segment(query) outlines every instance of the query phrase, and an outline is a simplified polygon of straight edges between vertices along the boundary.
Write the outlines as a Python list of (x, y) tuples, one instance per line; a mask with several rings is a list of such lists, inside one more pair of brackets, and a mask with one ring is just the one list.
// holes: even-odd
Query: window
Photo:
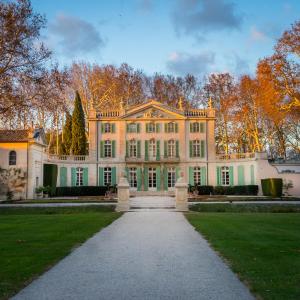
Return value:
[(137, 144), (136, 140), (130, 140), (129, 145), (129, 156), (132, 157), (137, 157)]
[(175, 185), (176, 179), (176, 175), (175, 168), (173, 167), (169, 168), (168, 169), (168, 187), (174, 187)]
[(130, 187), (136, 188), (137, 186), (137, 175), (136, 168), (129, 168), (129, 181)]
[(200, 157), (200, 141), (198, 140), (194, 140), (192, 143), (192, 151), (193, 157)]
[(148, 132), (151, 133), (155, 132), (155, 124), (153, 123), (149, 123), (148, 126)]
[(171, 122), (167, 124), (167, 132), (171, 133), (169, 132), (175, 132), (175, 124), (172, 122)]
[(198, 122), (194, 122), (193, 124), (192, 122), (192, 132), (199, 132), (200, 130), (200, 124)]
[(173, 140), (169, 140), (168, 143), (168, 149), (167, 154), (168, 152), (168, 157), (175, 157), (175, 141)]
[(35, 187), (39, 187), (39, 177), (36, 177)]
[(110, 140), (106, 140), (104, 144), (104, 157), (111, 157), (112, 155), (112, 144)]
[(136, 133), (137, 131), (137, 124), (135, 123), (130, 123), (128, 126), (128, 132), (132, 133)]
[(151, 167), (150, 169), (149, 167), (148, 174), (148, 184), (149, 188), (156, 188), (156, 168)]
[(149, 143), (149, 154), (151, 158), (152, 156), (152, 158), (156, 156), (156, 141), (153, 139), (151, 139)]
[(229, 167), (225, 167), (225, 166), (221, 168), (221, 185), (226, 186), (230, 185), (230, 178), (229, 171)]
[(105, 186), (110, 185), (111, 185), (112, 180), (111, 182), (112, 175), (111, 177), (112, 174), (111, 167), (107, 167), (105, 168), (104, 169), (104, 184)]
[(76, 169), (76, 186), (82, 186), (83, 184), (83, 168), (79, 167), (77, 168)]
[(9, 154), (9, 165), (16, 165), (16, 160), (17, 156), (16, 155), (16, 151), (10, 151)]
[(109, 123), (105, 123), (104, 126), (104, 132), (106, 133), (110, 133), (111, 131), (111, 124)]
[(197, 185), (201, 185), (201, 168), (199, 167), (194, 167), (194, 184)]

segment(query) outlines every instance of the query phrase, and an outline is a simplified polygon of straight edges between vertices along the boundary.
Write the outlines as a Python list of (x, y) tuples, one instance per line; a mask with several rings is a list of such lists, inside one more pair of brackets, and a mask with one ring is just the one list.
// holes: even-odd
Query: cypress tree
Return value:
[(65, 124), (63, 130), (63, 150), (64, 154), (69, 155), (70, 153), (71, 148), (72, 144), (72, 117), (68, 111), (66, 114), (66, 119)]
[(71, 149), (72, 155), (86, 155), (87, 143), (85, 128), (85, 118), (80, 96), (77, 90), (76, 92), (74, 108), (72, 116), (72, 142)]

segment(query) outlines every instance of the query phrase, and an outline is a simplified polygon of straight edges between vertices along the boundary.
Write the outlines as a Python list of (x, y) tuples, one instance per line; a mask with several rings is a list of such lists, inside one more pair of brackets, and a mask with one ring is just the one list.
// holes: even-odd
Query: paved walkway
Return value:
[(120, 218), (97, 234), (14, 297), (14, 299), (42, 300), (47, 299), (73, 299), (197, 299), (220, 299), (224, 300), (245, 299), (253, 299), (248, 290), (237, 278), (208, 245), (206, 241), (199, 235), (187, 221), (182, 213), (176, 212), (151, 210), (153, 211), (127, 212)]

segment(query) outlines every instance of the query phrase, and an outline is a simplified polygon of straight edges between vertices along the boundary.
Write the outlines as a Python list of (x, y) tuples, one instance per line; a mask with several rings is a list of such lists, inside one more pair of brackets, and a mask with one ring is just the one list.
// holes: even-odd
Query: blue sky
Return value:
[(62, 65), (68, 65), (75, 61), (87, 61), (91, 63), (119, 65), (125, 62), (137, 69), (141, 69), (150, 75), (156, 72), (167, 74), (180, 75), (191, 73), (199, 77), (214, 72), (224, 72), (228, 71), (238, 75), (245, 73), (254, 73), (257, 61), (261, 58), (272, 54), (274, 44), (284, 30), (289, 28), (300, 16), (300, 0), (139, 0), (87, 0), (83, 1), (65, 0), (32, 0), (32, 4), (35, 11), (44, 14), (48, 20), (47, 27), (43, 32), (43, 38), (48, 46), (53, 50), (55, 59)]

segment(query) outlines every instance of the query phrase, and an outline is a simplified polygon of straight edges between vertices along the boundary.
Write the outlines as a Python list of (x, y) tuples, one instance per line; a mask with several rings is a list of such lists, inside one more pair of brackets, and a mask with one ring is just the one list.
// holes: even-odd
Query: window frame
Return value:
[(196, 139), (197, 140), (193, 140), (192, 143), (192, 153), (193, 157), (201, 157), (201, 144), (200, 140)]
[(221, 184), (223, 186), (230, 186), (230, 170), (228, 166), (223, 166), (220, 168)]
[(200, 123), (198, 122), (193, 122), (192, 125), (192, 132), (195, 133), (199, 133), (200, 131)]
[(77, 167), (76, 170), (76, 179), (75, 186), (83, 186), (83, 168), (81, 167)]
[(148, 122), (148, 133), (155, 133), (156, 131), (156, 126), (154, 122), (150, 122), (149, 124)]
[(154, 167), (149, 167), (148, 172), (148, 187), (153, 189), (157, 188), (156, 168)]
[(17, 163), (17, 152), (15, 150), (11, 150), (9, 153), (8, 162), (10, 167), (11, 166), (15, 166)]
[(104, 186), (111, 185), (112, 183), (112, 168), (110, 167), (104, 167), (103, 172), (103, 180)]
[(137, 188), (137, 168), (135, 167), (131, 167), (128, 169), (129, 177), (128, 179), (130, 187), (133, 188)]
[(129, 123), (128, 126), (128, 132), (131, 133), (137, 133), (137, 123)]
[(174, 133), (175, 131), (175, 122), (168, 122), (167, 125), (167, 132), (170, 133)]
[(168, 188), (174, 188), (176, 183), (176, 171), (175, 167), (169, 167), (167, 170), (167, 176)]
[(167, 146), (167, 156), (170, 157), (175, 157), (176, 155), (176, 153), (175, 140), (171, 139), (169, 141), (168, 139)]
[(111, 158), (112, 156), (112, 141), (110, 140), (105, 140), (104, 143), (104, 158)]
[(197, 185), (201, 185), (201, 167), (194, 167), (193, 172), (193, 176), (194, 184)]
[(137, 140), (133, 139), (132, 138), (129, 142), (129, 157), (134, 158), (138, 157), (137, 156)]
[(111, 123), (106, 122), (105, 124), (104, 122), (104, 133), (111, 133), (112, 131), (112, 127)]
[(149, 140), (149, 142), (148, 149), (149, 157), (153, 158), (156, 157), (156, 140), (154, 139), (153, 139)]

